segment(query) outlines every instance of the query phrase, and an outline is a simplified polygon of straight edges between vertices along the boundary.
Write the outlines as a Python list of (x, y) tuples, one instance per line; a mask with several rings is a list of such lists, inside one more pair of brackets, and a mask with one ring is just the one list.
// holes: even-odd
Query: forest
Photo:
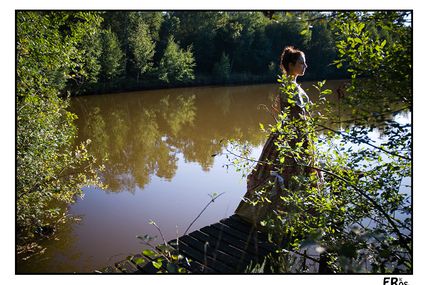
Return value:
[[(334, 36), (328, 26), (331, 13), (309, 12), (296, 13), (276, 11), (271, 17), (268, 12), (244, 11), (233, 12), (187, 11), (156, 12), (134, 11), (86, 12), (95, 20), (85, 23), (84, 12), (64, 12), (52, 14), (48, 12), (37, 13), (50, 21), (57, 21), (60, 14), (63, 22), (58, 28), (59, 36), (72, 36), (74, 26), (87, 25), (93, 32), (84, 36), (82, 44), (78, 47), (81, 52), (79, 56), (80, 70), (84, 64), (88, 69), (82, 74), (76, 74), (66, 85), (73, 94), (86, 94), (180, 86), (216, 84), (235, 84), (275, 82), (278, 71), (279, 56), (285, 45), (293, 45), (305, 51), (309, 60), (309, 67), (306, 79), (317, 79), (342, 78), (346, 77), (346, 69), (338, 69), (330, 64), (336, 55)], [(377, 33), (387, 33), (372, 26), (368, 27)]]
[[(371, 141), (367, 134), (375, 122), (384, 122), (385, 145), (356, 151), (344, 148), (333, 153), (322, 153), (327, 163), (322, 171), (337, 178), (324, 185), (326, 190), (341, 188), (345, 196), (338, 197), (331, 194), (304, 192), (300, 196), (283, 198), (291, 204), (311, 196), (320, 214), (317, 220), (304, 219), (304, 215), (290, 220), (295, 229), (311, 236), (331, 253), (329, 260), (333, 272), (350, 272), (359, 266), (361, 260), (373, 259), (371, 272), (412, 272), (412, 220), (398, 221), (393, 217), (396, 211), (412, 214), (410, 199), (399, 193), (398, 188), (404, 176), (411, 177), (412, 165), (412, 138), (411, 125), (403, 125), (384, 118), (401, 110), (412, 110), (412, 38), (411, 11), (378, 11), (372, 12), (342, 11), (116, 11), (16, 11), (16, 250), (17, 254), (31, 254), (40, 250), (39, 242), (55, 233), (55, 227), (70, 218), (64, 209), (82, 194), (81, 188), (86, 185), (104, 186), (98, 174), (103, 165), (88, 150), (91, 139), (77, 143), (76, 115), (69, 110), (71, 96), (188, 86), (269, 83), (277, 82), (279, 72), (279, 56), (284, 46), (293, 45), (304, 51), (309, 67), (304, 80), (348, 79), (346, 103), (353, 107), (354, 120), (364, 124), (326, 133), (325, 145), (334, 140), (370, 145)], [(333, 219), (352, 226), (358, 221), (371, 216), (380, 218), (379, 228), (351, 233), (339, 230), (330, 224)], [(366, 180), (359, 179), (358, 168), (362, 161), (369, 164), (376, 159), (378, 166), (370, 171)], [(315, 132), (319, 121), (311, 121), (304, 128)], [(52, 201), (63, 203), (64, 208), (52, 207)], [(274, 219), (269, 221), (277, 229), (282, 227)], [(321, 82), (318, 86), (321, 94), (329, 94), (323, 91)], [(296, 240), (295, 247), (301, 246), (301, 240)], [(280, 130), (288, 134), (291, 129)]]

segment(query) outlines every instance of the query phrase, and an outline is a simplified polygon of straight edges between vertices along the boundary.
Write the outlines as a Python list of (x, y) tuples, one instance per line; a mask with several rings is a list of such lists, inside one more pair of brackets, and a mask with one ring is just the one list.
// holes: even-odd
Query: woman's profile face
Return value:
[(305, 69), (306, 71), (307, 66), (306, 62), (305, 57), (302, 53), (297, 60), (295, 64), (290, 63), (289, 68), (290, 66), (290, 73), (291, 75), (300, 76), (304, 75)]

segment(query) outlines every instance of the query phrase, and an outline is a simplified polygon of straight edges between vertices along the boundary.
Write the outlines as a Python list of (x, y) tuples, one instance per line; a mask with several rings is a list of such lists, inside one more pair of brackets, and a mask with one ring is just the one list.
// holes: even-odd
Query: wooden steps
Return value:
[[(238, 216), (234, 215), (217, 223), (202, 228), (179, 238), (177, 243), (177, 238), (168, 242), (169, 245), (178, 251), (178, 253), (191, 260), (186, 269), (191, 273), (215, 273), (219, 274), (236, 273), (243, 273), (250, 264), (254, 264), (258, 262), (262, 262), (269, 253), (274, 254), (277, 247), (273, 244), (268, 242), (266, 234), (256, 230), (251, 225), (241, 220)], [(118, 262), (113, 266), (109, 266), (95, 272), (102, 273), (135, 273), (139, 274), (150, 273), (154, 273), (158, 271), (151, 262), (158, 257), (149, 257), (138, 254), (133, 256), (129, 259)], [(165, 263), (162, 267), (166, 268)]]

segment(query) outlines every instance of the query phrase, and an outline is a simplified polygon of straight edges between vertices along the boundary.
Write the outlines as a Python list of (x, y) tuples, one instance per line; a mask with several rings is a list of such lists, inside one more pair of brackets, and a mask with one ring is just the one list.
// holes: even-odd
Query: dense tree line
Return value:
[[(349, 76), (345, 66), (339, 69), (330, 63), (338, 57), (336, 42), (338, 35), (333, 34), (330, 22), (337, 17), (331, 13), (311, 12), (287, 12), (277, 11), (273, 13), (253, 11), (169, 11), (165, 12), (145, 11), (100, 11), (91, 13), (100, 17), (100, 23), (91, 35), (87, 35), (79, 47), (85, 50), (76, 66), (81, 69), (85, 67), (88, 71), (68, 81), (67, 87), (74, 94), (144, 89), (189, 85), (275, 82), (279, 69), (278, 65), (280, 54), (285, 45), (293, 45), (306, 52), (309, 67), (304, 79), (318, 79), (341, 78)], [(391, 33), (385, 29), (379, 29), (372, 23), (366, 27), (378, 37), (391, 40)]]
[(234, 83), (248, 83), (275, 82), (279, 70), (278, 63), (280, 54), (285, 45), (294, 45), (307, 52), (309, 68), (305, 79), (324, 78), (342, 78), (346, 76), (345, 72), (329, 64), (336, 58), (336, 49), (333, 35), (328, 26), (329, 14), (316, 12), (275, 12), (273, 17), (266, 17), (266, 13), (254, 11), (250, 12), (190, 11), (157, 12), (137, 11), (107, 11), (98, 13), (103, 20), (96, 39), (90, 42), (93, 51), (90, 55), (94, 65), (96, 76), (69, 86), (76, 93), (106, 92), (113, 91), (191, 85)]

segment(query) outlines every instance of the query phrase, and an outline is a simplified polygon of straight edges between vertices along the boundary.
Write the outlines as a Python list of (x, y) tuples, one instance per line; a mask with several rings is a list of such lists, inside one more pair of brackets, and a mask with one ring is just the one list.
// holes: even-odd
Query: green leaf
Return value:
[(156, 254), (154, 251), (147, 249), (145, 250), (143, 250), (142, 254), (149, 257), (153, 257), (157, 255)]
[(152, 261), (153, 266), (157, 269), (160, 269), (162, 266), (162, 262), (158, 260), (159, 261)]
[(360, 32), (364, 29), (365, 25), (365, 23), (359, 23), (358, 26), (358, 32)]
[(321, 94), (325, 95), (332, 94), (332, 90), (330, 89), (326, 89), (322, 91)]
[(146, 260), (143, 258), (135, 258), (134, 257), (133, 262), (135, 262), (135, 264), (139, 265), (144, 263)]

